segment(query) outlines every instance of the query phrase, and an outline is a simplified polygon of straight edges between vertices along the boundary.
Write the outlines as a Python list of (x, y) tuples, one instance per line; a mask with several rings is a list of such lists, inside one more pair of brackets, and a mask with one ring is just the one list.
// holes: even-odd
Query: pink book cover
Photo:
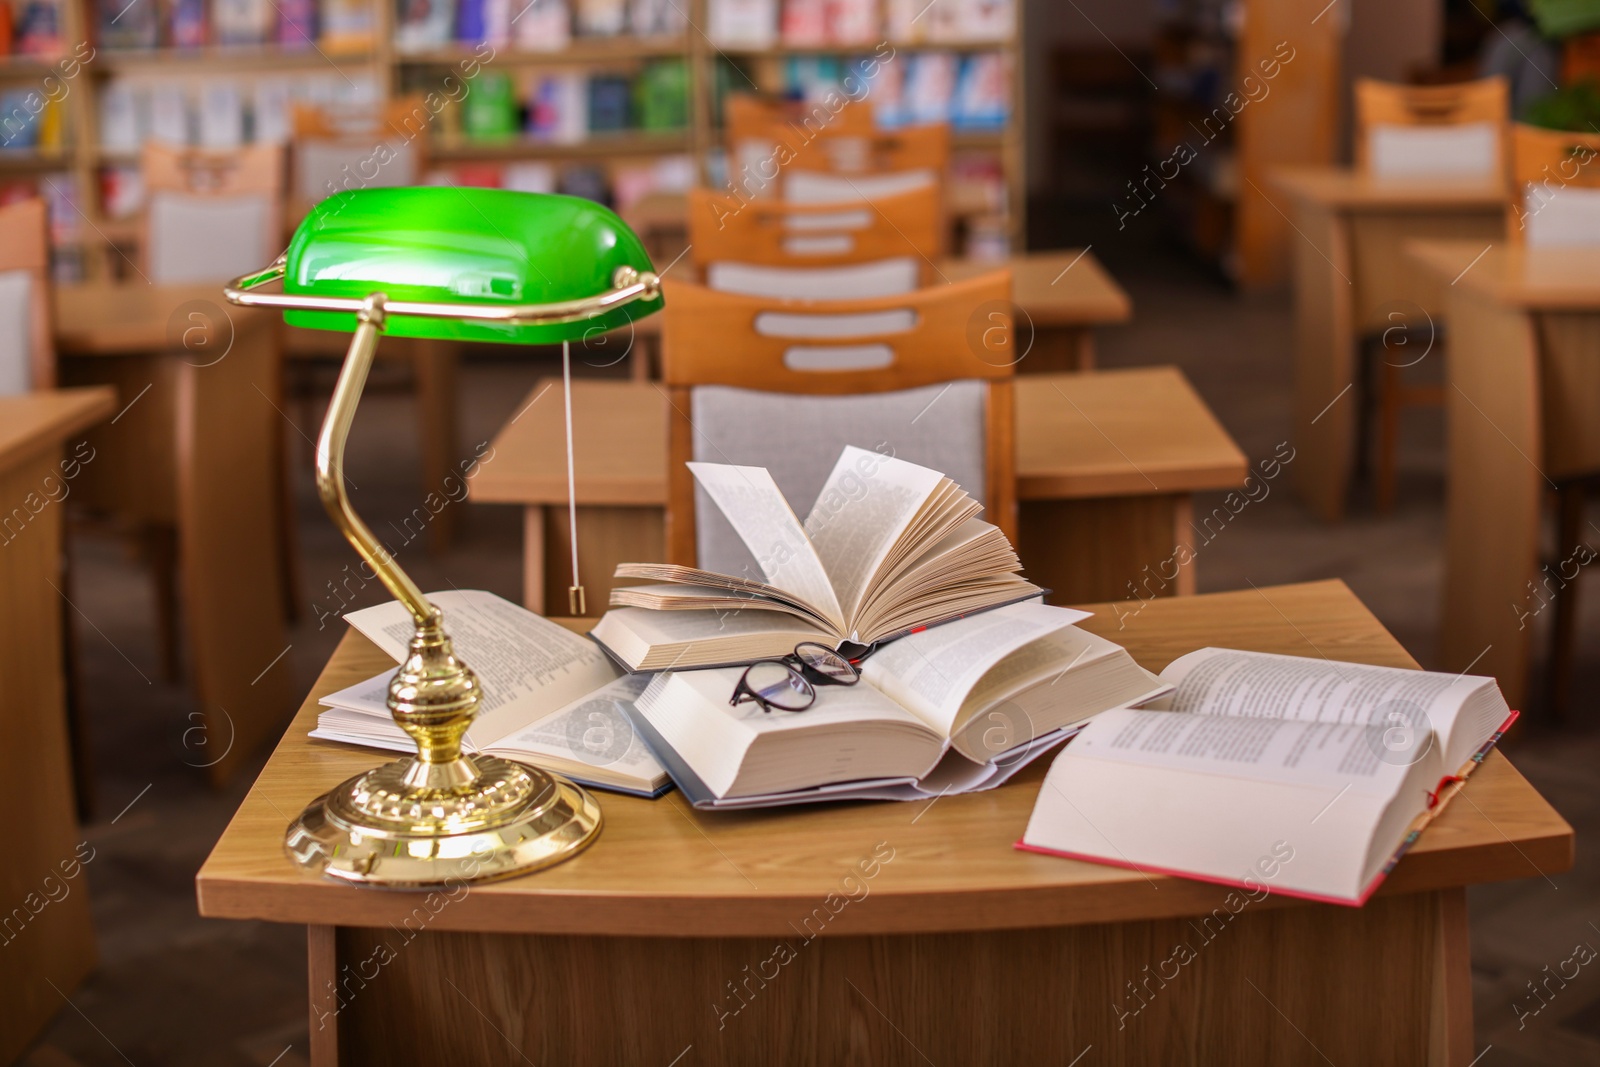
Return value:
[[(1298, 890), (1272, 889), (1271, 894), (1323, 903), (1359, 907), (1368, 900), (1433, 819), (1437, 817), (1519, 717), (1521, 712), (1513, 710), (1506, 720), (1455, 774), (1442, 779), (1430, 794), (1429, 807), (1414, 820), (1394, 853), (1356, 899), (1329, 896)], [(1030, 845), (1020, 839), (1013, 844), (1015, 849), (1148, 873), (1156, 873), (1235, 888), (1251, 888), (1238, 880), (1144, 864), (1139, 865), (1092, 855), (1072, 853)]]

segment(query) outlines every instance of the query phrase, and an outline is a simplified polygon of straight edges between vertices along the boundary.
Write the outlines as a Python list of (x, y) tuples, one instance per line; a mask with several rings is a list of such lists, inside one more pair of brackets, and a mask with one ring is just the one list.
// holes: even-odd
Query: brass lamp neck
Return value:
[(358, 321), (319, 435), (316, 459), (316, 478), (320, 498), (336, 525), (385, 586), (411, 612), (419, 627), (438, 617), (438, 612), (351, 507), (345, 484), (344, 463), (346, 443), (385, 322), (385, 296), (379, 292), (368, 296), (357, 313)]

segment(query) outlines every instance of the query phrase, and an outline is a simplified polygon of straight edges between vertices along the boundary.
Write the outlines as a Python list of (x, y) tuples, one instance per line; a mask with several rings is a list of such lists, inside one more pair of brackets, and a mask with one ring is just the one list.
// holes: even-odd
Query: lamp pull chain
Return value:
[(572, 384), (570, 360), (570, 341), (563, 341), (563, 369), (568, 496), (569, 534), (571, 549), (572, 584), (569, 588), (569, 609), (573, 616), (586, 616), (585, 591), (579, 576), (572, 418)]

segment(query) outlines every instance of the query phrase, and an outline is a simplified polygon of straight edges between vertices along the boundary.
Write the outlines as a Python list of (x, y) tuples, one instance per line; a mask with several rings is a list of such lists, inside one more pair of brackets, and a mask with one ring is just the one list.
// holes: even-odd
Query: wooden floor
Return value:
[[(87, 869), (102, 964), (24, 1061), (34, 1067), (135, 1064), (292, 1066), (306, 1062), (305, 943), (302, 929), (197, 919), (191, 878), (240, 799), (250, 773), (226, 793), (211, 792), (200, 769), (228, 740), (196, 734), (183, 693), (160, 680), (147, 581), (116, 541), (83, 540), (76, 553), (78, 625), (99, 798), (99, 814), (85, 832), (97, 855)], [(1590, 699), (1570, 726), (1552, 728), (1531, 708), (1524, 731), (1506, 745), (1517, 766), (1578, 830), (1578, 866), (1567, 874), (1471, 891), (1475, 1014), (1480, 1067), (1600, 1064), (1600, 957), (1574, 972), (1577, 945), (1600, 951), (1600, 911), (1600, 702)], [(1326, 529), (1305, 516), (1281, 476), (1225, 524), (1214, 523), (1201, 550), (1203, 591), (1342, 576), (1420, 660), (1429, 662), (1437, 620), (1442, 526), (1442, 426), (1425, 412), (1402, 439), (1401, 502), (1394, 516), (1380, 519), (1359, 498), (1342, 528)], [(1135, 296), (1136, 323), (1101, 336), (1102, 366), (1179, 363), (1254, 463), (1272, 456), (1289, 434), (1289, 311), (1286, 299), (1239, 300), (1196, 273), (1157, 262), (1153, 275), (1113, 268)], [(407, 518), (422, 500), (408, 399), (391, 391), (371, 397), (357, 422), (348, 466), (357, 505), (426, 588), (486, 588), (514, 597), (520, 588), (520, 518), (511, 510), (457, 504), (459, 545), (443, 560), (427, 556), (425, 528)], [(352, 557), (321, 513), (310, 484), (310, 445), (302, 442), (299, 476), (305, 614), (278, 669), (294, 672), (296, 689), (305, 689), (341, 634), (340, 612), (382, 598), (375, 583), (363, 587)], [(550, 364), (468, 363), (459, 454), (472, 457)], [(1576, 693), (1600, 693), (1600, 579), (1589, 579)], [(287, 410), (308, 436), (316, 434), (298, 405)], [(1527, 982), (1541, 983), (1542, 1000), (1531, 996)], [(693, 1067), (692, 1049), (677, 1067)]]

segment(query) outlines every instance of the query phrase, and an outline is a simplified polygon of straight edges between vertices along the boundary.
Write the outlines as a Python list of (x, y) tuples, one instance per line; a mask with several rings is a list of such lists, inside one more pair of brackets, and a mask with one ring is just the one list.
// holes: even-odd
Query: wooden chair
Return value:
[(890, 195), (925, 185), (941, 186), (949, 166), (951, 151), (950, 127), (945, 124), (918, 125), (895, 130), (879, 130), (874, 123), (872, 108), (864, 101), (850, 103), (832, 113), (824, 105), (773, 101), (747, 94), (734, 94), (725, 103), (726, 144), (735, 188), (747, 195), (767, 195), (775, 184), (785, 200), (813, 203), (841, 202)]
[(937, 190), (929, 187), (857, 206), (795, 205), (772, 201), (745, 201), (699, 188), (689, 193), (690, 258), (708, 287), (754, 295), (824, 299), (890, 295), (933, 283), (934, 262), (942, 253), (943, 224)]
[[(723, 125), (730, 145), (750, 140), (773, 140), (775, 134), (782, 135), (790, 124), (803, 128), (808, 117), (816, 125), (815, 105), (742, 92), (730, 94), (723, 102)], [(871, 135), (876, 129), (872, 106), (864, 101), (848, 103), (830, 116), (827, 125), (857, 136)]]
[(32, 198), (0, 207), (0, 393), (14, 393), (54, 387), (56, 380), (50, 290), (50, 246), (47, 208), (43, 200)]
[(428, 124), (431, 116), (420, 95), (409, 95), (388, 102), (379, 112), (369, 108), (339, 110), (328, 106), (297, 103), (293, 106), (287, 217), (295, 223), (317, 202), (336, 192), (359, 188), (384, 188), (419, 184), (427, 170)]
[(1507, 208), (1507, 236), (1510, 244), (1534, 247), (1600, 245), (1600, 134), (1551, 130), (1518, 123), (1511, 127), (1508, 169), (1510, 180)]
[(696, 488), (685, 462), (695, 459), (766, 466), (799, 512), (815, 497), (843, 446), (890, 447), (899, 457), (943, 470), (985, 504), (985, 517), (1016, 540), (1011, 274), (1004, 270), (900, 296), (858, 301), (783, 301), (719, 292), (688, 282), (667, 282), (664, 330), (664, 377), (670, 399), (666, 536), (668, 558), (675, 563), (739, 569), (748, 555), (719, 513), (697, 504)]
[(142, 224), (141, 252), (148, 281), (158, 285), (225, 281), (271, 262), (282, 251), (284, 152), (278, 145), (254, 145), (226, 151), (177, 148), (151, 141), (141, 151), (141, 169), (146, 201)]
[[(1494, 77), (1472, 82), (1441, 85), (1404, 85), (1359, 78), (1355, 86), (1355, 155), (1358, 168), (1380, 178), (1450, 178), (1491, 180), (1503, 172), (1509, 103), (1508, 87), (1504, 78)], [(1443, 389), (1437, 384), (1412, 385), (1405, 380), (1404, 368), (1380, 357), (1378, 366), (1374, 485), (1377, 510), (1391, 512), (1397, 493), (1396, 466), (1399, 422), (1404, 409), (1443, 405)]]
[[(1507, 230), (1509, 243), (1531, 248), (1600, 245), (1600, 134), (1559, 131), (1518, 124), (1512, 126), (1509, 170), (1511, 179), (1508, 206)], [(1567, 705), (1578, 636), (1577, 577), (1556, 593), (1551, 648), (1551, 703), (1558, 712)], [(1600, 486), (1600, 471), (1558, 478), (1555, 491), (1557, 506), (1555, 561), (1567, 560), (1584, 542), (1584, 518), (1590, 492)]]
[(1509, 89), (1505, 79), (1498, 76), (1471, 82), (1440, 85), (1403, 85), (1362, 78), (1355, 83), (1355, 155), (1358, 168), (1378, 176), (1449, 176), (1490, 178), (1499, 173), (1504, 155), (1504, 131), (1509, 118)]
[[(47, 207), (43, 199), (31, 198), (0, 207), (0, 395), (55, 388), (58, 379), (53, 338), (52, 280), (50, 270), (50, 233)], [(78, 653), (71, 613), (63, 613), (61, 630), (67, 722), (70, 736), (75, 803), (80, 818), (88, 819), (93, 811), (93, 779), (86, 722), (82, 712)], [(61, 552), (61, 573), (52, 577), (69, 596), (72, 589), (71, 553)]]

